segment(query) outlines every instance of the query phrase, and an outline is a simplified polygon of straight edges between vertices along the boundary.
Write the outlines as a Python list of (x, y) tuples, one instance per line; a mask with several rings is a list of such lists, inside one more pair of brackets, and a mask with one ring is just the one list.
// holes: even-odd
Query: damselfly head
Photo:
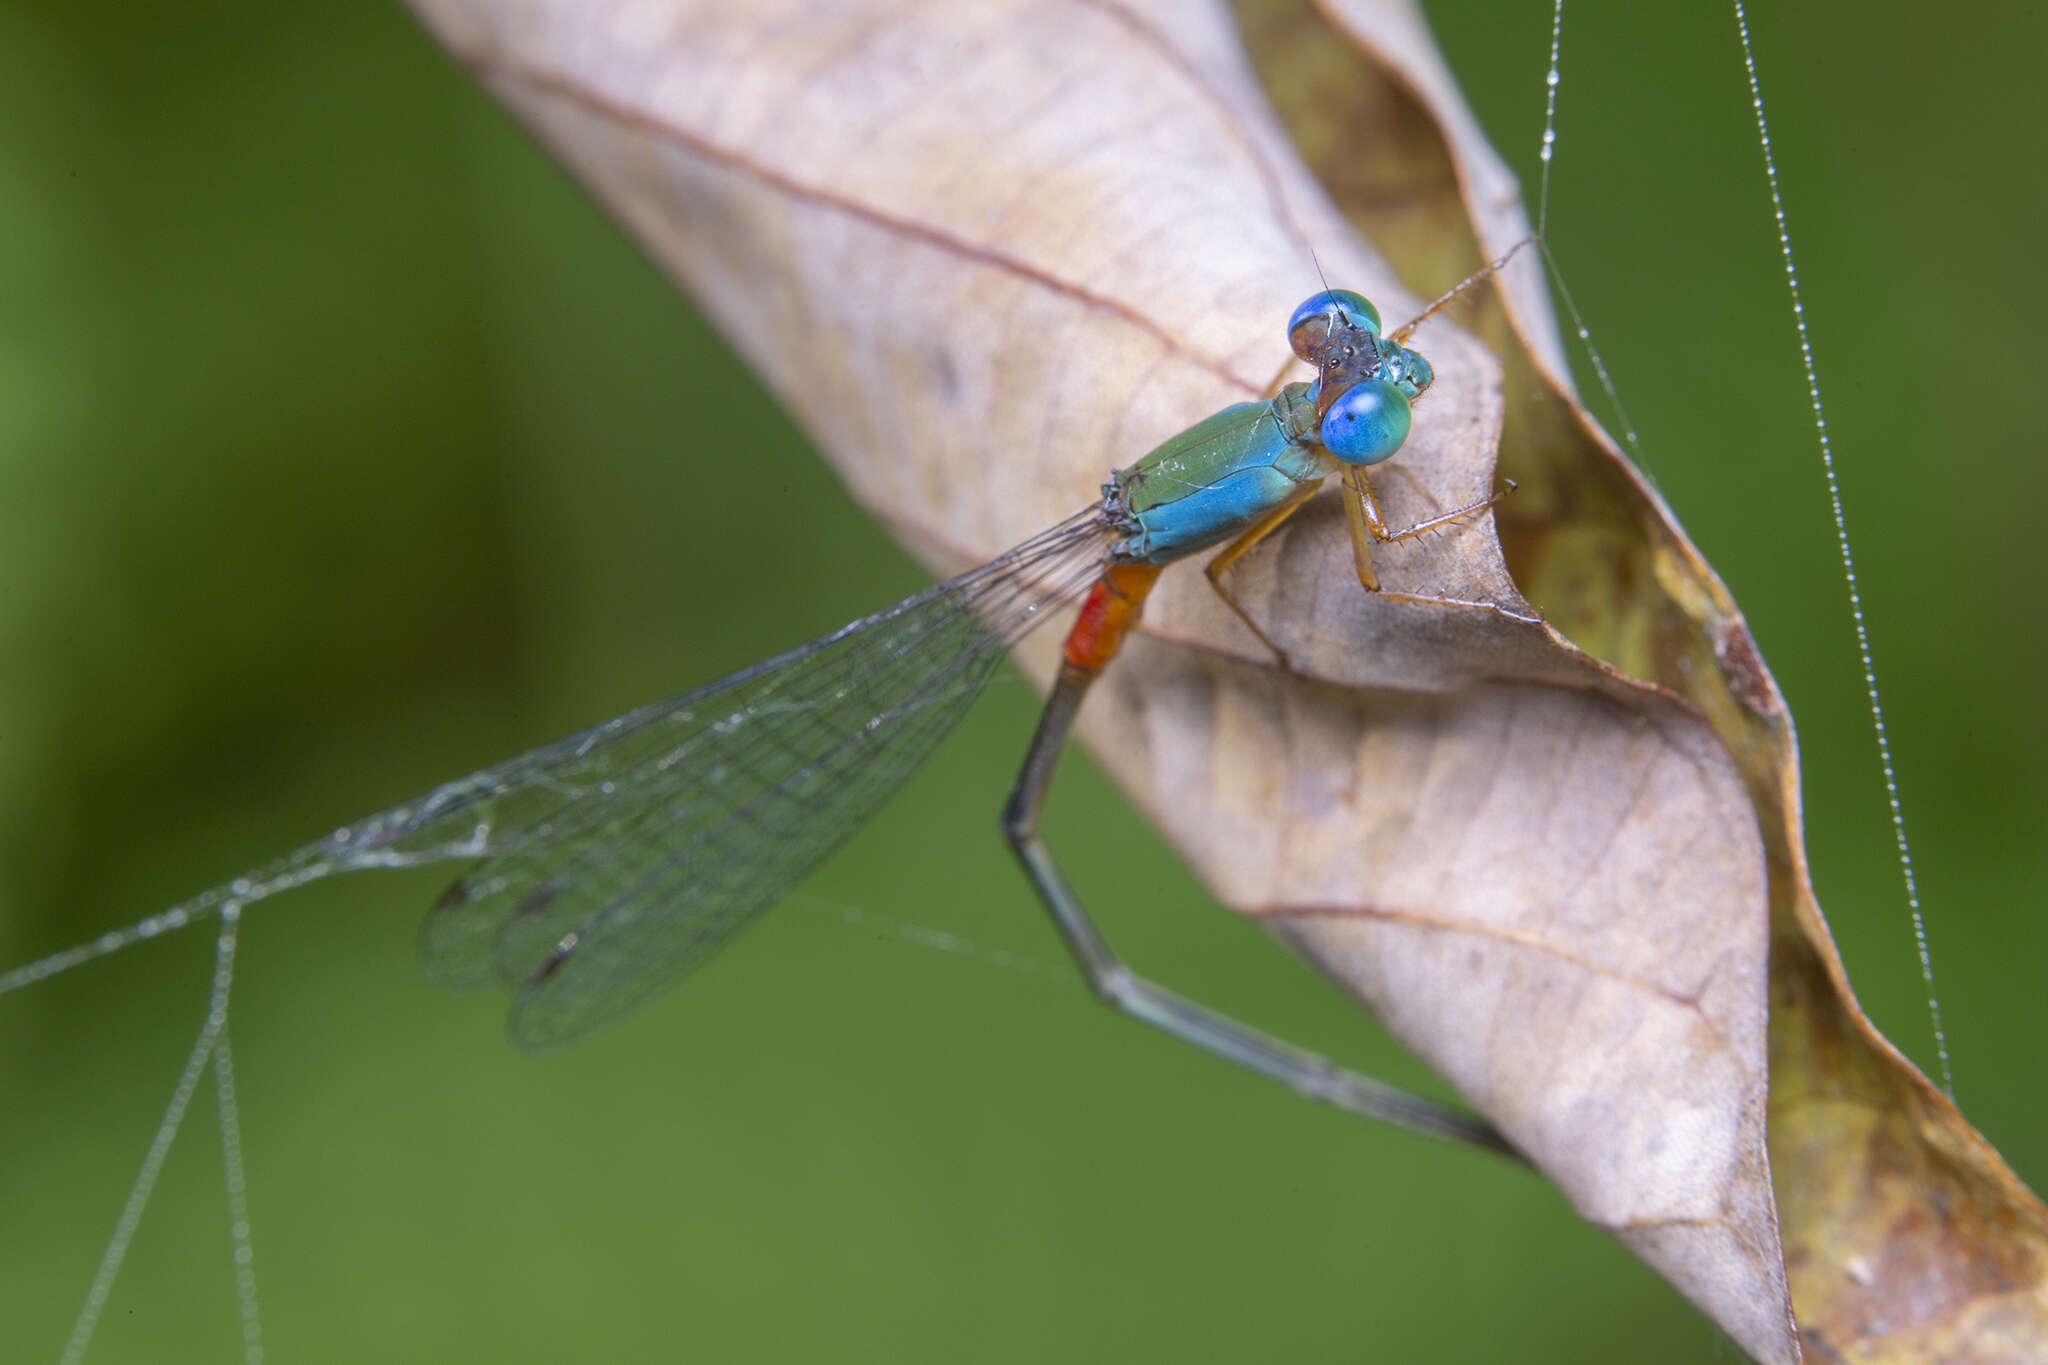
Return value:
[(1363, 381), (1382, 381), (1396, 386), (1409, 401), (1419, 397), (1433, 380), (1433, 370), (1423, 357), (1380, 335), (1380, 315), (1371, 303), (1352, 290), (1326, 289), (1300, 304), (1289, 321), (1289, 340), (1297, 356), (1318, 368), (1319, 410), (1324, 411), (1348, 388)]
[(1320, 439), (1329, 452), (1350, 465), (1372, 465), (1393, 456), (1404, 443), (1411, 425), (1410, 405), (1433, 381), (1433, 370), (1422, 356), (1380, 336), (1380, 315), (1370, 302), (1350, 290), (1325, 289), (1299, 305), (1289, 323), (1289, 340), (1296, 354), (1319, 370), (1315, 393)]

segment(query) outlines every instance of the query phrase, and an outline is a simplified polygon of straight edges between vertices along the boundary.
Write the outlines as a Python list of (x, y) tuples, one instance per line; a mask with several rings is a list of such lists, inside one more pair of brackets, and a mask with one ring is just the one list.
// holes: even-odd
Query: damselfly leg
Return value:
[(1352, 1070), (1175, 993), (1133, 972), (1113, 951), (1062, 876), (1040, 832), (1040, 818), (1051, 781), (1083, 698), (1135, 619), (1149, 579), (1135, 589), (1107, 581), (1096, 595), (1124, 598), (1111, 611), (1092, 614), (1086, 609), (1069, 637), (1061, 667), (1003, 814), (1004, 834), (1091, 988), (1105, 1003), (1168, 1034), (1285, 1084), (1303, 1095), (1349, 1111), (1519, 1158), (1519, 1154), (1491, 1123), (1469, 1113), (1412, 1094)]
[(1448, 512), (1415, 523), (1399, 531), (1388, 530), (1363, 467), (1352, 467), (1343, 472), (1344, 500), (1359, 581), (1366, 590), (1379, 593), (1382, 589), (1372, 558), (1372, 545), (1398, 543), (1441, 529), (1495, 506), (1517, 487), (1513, 480), (1504, 480), (1504, 486), (1487, 497)]

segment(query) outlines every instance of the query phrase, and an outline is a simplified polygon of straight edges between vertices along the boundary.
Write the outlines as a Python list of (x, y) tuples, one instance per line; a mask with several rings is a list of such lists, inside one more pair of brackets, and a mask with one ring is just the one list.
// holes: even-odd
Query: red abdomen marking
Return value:
[(1071, 665), (1094, 672), (1102, 668), (1115, 656), (1128, 630), (1137, 622), (1144, 600), (1160, 572), (1160, 566), (1135, 563), (1111, 564), (1092, 588), (1066, 640), (1063, 654)]

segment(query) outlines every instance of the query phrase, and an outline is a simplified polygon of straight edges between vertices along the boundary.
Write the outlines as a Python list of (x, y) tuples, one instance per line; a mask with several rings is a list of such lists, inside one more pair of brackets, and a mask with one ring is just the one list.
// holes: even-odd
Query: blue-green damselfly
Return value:
[(935, 749), (1017, 641), (1057, 610), (1081, 601), (1050, 696), (1003, 813), (1003, 831), (1094, 992), (1107, 1002), (1174, 1035), (1340, 1107), (1509, 1153), (1513, 1149), (1485, 1120), (1399, 1091), (1176, 995), (1136, 975), (1114, 955), (1062, 878), (1039, 832), (1039, 816), (1059, 757), (1089, 686), (1116, 655), (1163, 567), (1219, 545), (1208, 578), (1254, 634), (1287, 661), (1225, 589), (1222, 572), (1334, 477), (1341, 479), (1361, 586), (1378, 591), (1370, 548), (1442, 528), (1490, 508), (1503, 492), (1396, 531), (1383, 521), (1365, 471), (1399, 452), (1434, 372), (1404, 341), (1469, 279), (1405, 327), (1384, 335), (1376, 308), (1356, 292), (1326, 288), (1297, 307), (1287, 327), (1291, 347), (1317, 376), (1213, 413), (1108, 478), (1098, 502), (994, 559), (788, 652), (679, 696), (634, 710), (352, 823), (270, 865), (130, 927), (0, 976), (0, 994), (135, 941), (341, 871), (465, 859), (476, 862), (432, 907), (422, 939), (429, 974), (453, 986), (506, 988), (514, 995), (509, 1032), (524, 1047), (559, 1047), (618, 1019), (687, 973), (842, 844)]

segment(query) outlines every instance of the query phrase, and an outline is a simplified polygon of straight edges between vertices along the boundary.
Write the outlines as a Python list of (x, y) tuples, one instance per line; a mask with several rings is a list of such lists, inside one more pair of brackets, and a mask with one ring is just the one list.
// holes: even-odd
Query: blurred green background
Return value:
[[(812, 635), (922, 582), (654, 269), (392, 5), (204, 3), (0, 6), (0, 943), (7, 966), (124, 923), (431, 783)], [(416, 923), (442, 872), (354, 878), (266, 904), (247, 924), (233, 1019), (266, 1339), (273, 1361), (654, 1359), (761, 1360), (1733, 1359), (1729, 1344), (1541, 1183), (1498, 1162), (1332, 1114), (1106, 1013), (1077, 987), (993, 829), (1035, 703), (1008, 681), (873, 828), (693, 982), (615, 1031), (564, 1054), (533, 1059), (503, 1043), (501, 1001), (440, 993), (415, 966)], [(2038, 1047), (2044, 1028), (2041, 467), (2042, 18), (1835, 0), (1754, 16), (1928, 908), (1963, 1105), (2027, 1178), (2048, 1178)], [(1731, 26), (1712, 4), (1696, 15), (1571, 15), (1552, 239), (1649, 446), (1651, 470), (1744, 606), (1799, 716), (1817, 881), (1865, 1000), (1889, 1033), (1923, 1061), (1932, 1053)], [(0, 1000), (0, 1316), (8, 1359), (54, 1359), (204, 1010), (212, 938), (199, 929)], [(1328, 986), (1208, 900), (1085, 762), (1057, 793), (1051, 832), (1121, 948), (1159, 979), (1409, 1084), (1433, 1084)], [(203, 1093), (109, 1307), (95, 1361), (230, 1359), (238, 1337), (212, 1105)], [(1437, 0), (1432, 19), (1488, 128), (1533, 186), (1549, 6)], [(915, 947), (897, 922), (965, 935), (979, 953)], [(755, 554), (774, 526), (803, 528), (787, 553)]]

